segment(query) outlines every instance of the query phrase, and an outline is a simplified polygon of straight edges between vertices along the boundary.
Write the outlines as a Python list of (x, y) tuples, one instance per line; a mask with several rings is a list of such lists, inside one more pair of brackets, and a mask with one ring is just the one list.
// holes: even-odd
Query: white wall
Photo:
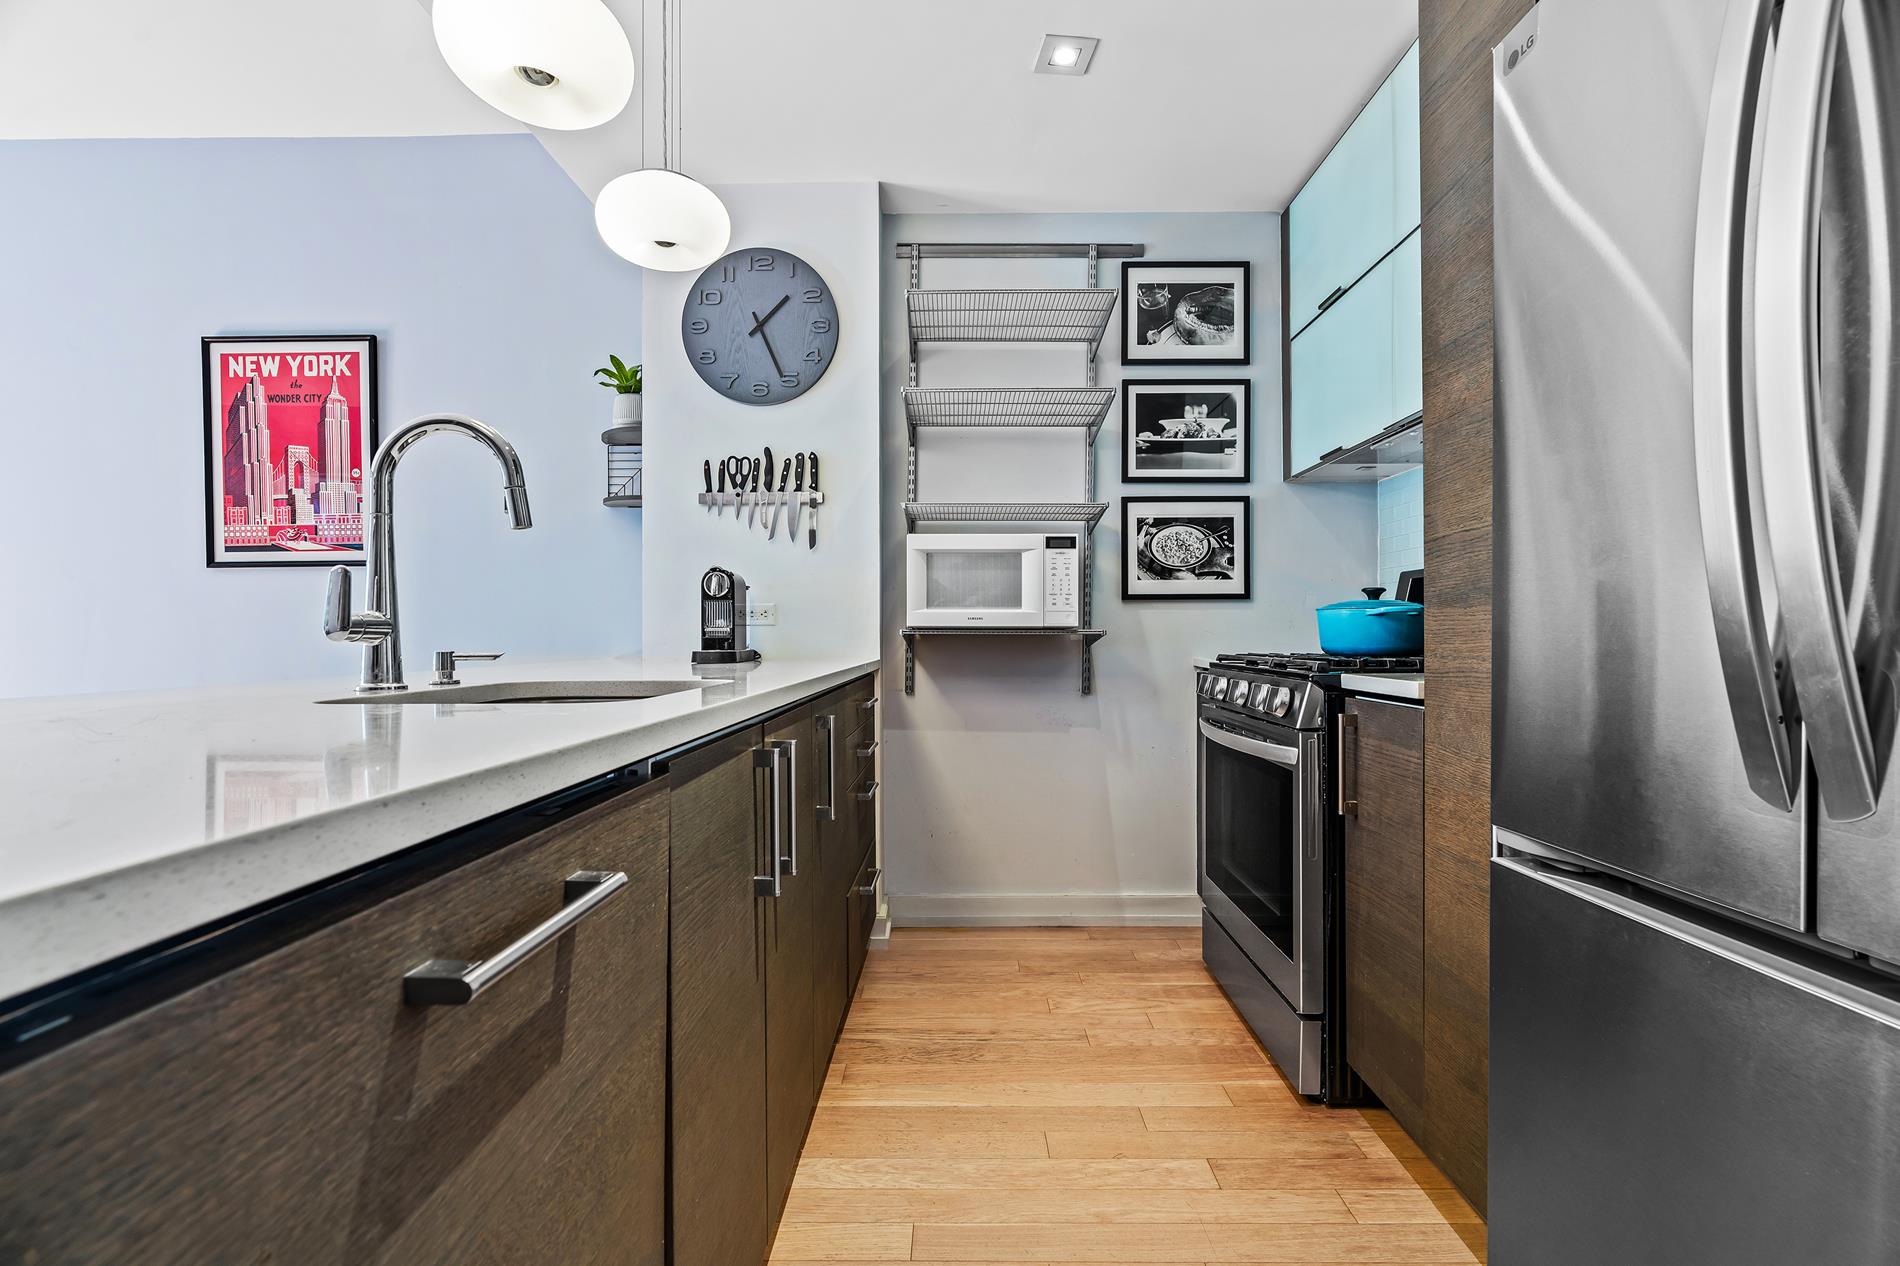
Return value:
[[(1282, 483), (1279, 226), (1276, 214), (1029, 215), (1025, 216), (886, 216), (884, 223), (884, 864), (891, 914), (896, 923), (1188, 918), (1196, 915), (1192, 660), (1228, 651), (1313, 648), (1314, 607), (1373, 583), (1377, 565), (1375, 492), (1371, 486), (1293, 486)], [(1096, 456), (1097, 499), (1113, 503), (1096, 534), (1095, 622), (1109, 631), (1096, 648), (1095, 693), (1079, 695), (1077, 651), (1067, 641), (940, 639), (919, 642), (916, 696), (901, 695), (905, 438), (901, 400), (906, 368), (903, 303), (908, 268), (890, 255), (896, 241), (1145, 242), (1150, 260), (1251, 260), (1252, 366), (1207, 373), (1253, 380), (1252, 484), (1121, 484), (1119, 400), (1101, 434)], [(1253, 495), (1253, 598), (1246, 602), (1122, 602), (1120, 500), (1123, 495)], [(919, 447), (922, 499), (1079, 497), (1083, 477), (1074, 435), (932, 434)], [(924, 348), (921, 385), (1079, 386), (1085, 365), (1079, 350), (980, 347)], [(922, 285), (1085, 285), (1084, 262), (924, 261)], [(1194, 376), (1191, 367), (1121, 368), (1118, 333), (1102, 345), (1099, 382)], [(1103, 264), (1102, 284), (1119, 285), (1119, 264)]]
[[(754, 630), (753, 642), (767, 657), (841, 653), (875, 656), (878, 640), (879, 217), (877, 187), (871, 183), (718, 186), (733, 220), (732, 249), (766, 245), (796, 254), (824, 277), (838, 302), (840, 335), (835, 361), (819, 383), (796, 399), (772, 406), (748, 406), (720, 397), (702, 381), (682, 350), (682, 304), (697, 274), (647, 273), (644, 298), (645, 353), (646, 563), (644, 569), (644, 644), (648, 654), (682, 654), (698, 645), (697, 585), (708, 566), (725, 566), (745, 577), (754, 599), (777, 603), (779, 624)], [(730, 508), (715, 518), (695, 500), (702, 489), (702, 462), (736, 454), (758, 455), (768, 445), (778, 460), (802, 450), (818, 452), (827, 502), (820, 513), (818, 547), (807, 549), (802, 519), (798, 541), (788, 541), (783, 520), (776, 540), (738, 524)]]
[(511, 533), (502, 512), (499, 470), (485, 450), (455, 437), (432, 437), (409, 454), (398, 476), (401, 599), (409, 677), (420, 680), (438, 647), (548, 655), (625, 652), (639, 648), (640, 514), (602, 506), (611, 397), (589, 377), (610, 351), (638, 360), (641, 275), (598, 242), (589, 202), (529, 135), (414, 138), (0, 142), (0, 188), (32, 193), (0, 199), (0, 428), (9, 461), (0, 524), (11, 544), (0, 570), (11, 612), (0, 618), (0, 697), (356, 675), (361, 648), (327, 641), (320, 630), (326, 568), (207, 569), (204, 560), (204, 460), (199, 337), (220, 334), (363, 332), (377, 334), (383, 431), (426, 411), (466, 411), (495, 425), (516, 444), (524, 464), (536, 526)]

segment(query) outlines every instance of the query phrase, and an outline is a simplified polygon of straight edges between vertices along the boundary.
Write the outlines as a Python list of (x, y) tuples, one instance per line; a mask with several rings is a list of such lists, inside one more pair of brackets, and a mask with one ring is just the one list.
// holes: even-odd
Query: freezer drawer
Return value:
[(1520, 859), (1499, 859), (1491, 876), (1490, 1241), (1493, 1261), (1546, 1266), (1900, 1262), (1900, 1204), (1892, 1197), (1900, 1162), (1900, 1001), (1878, 978), (1818, 957), (1782, 957), (1793, 948), (1631, 896), (1627, 885), (1568, 874)]

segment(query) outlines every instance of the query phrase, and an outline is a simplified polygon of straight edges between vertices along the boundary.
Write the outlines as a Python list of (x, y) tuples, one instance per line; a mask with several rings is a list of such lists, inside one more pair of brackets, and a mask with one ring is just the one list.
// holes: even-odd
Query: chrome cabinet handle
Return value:
[(856, 753), (859, 758), (869, 758), (875, 753), (879, 745), (878, 741), (874, 740), (858, 748)]
[(1732, 5), (1722, 36), (1700, 176), (1694, 266), (1692, 357), (1696, 485), (1705, 545), (1705, 561), (1719, 657), (1744, 770), (1756, 795), (1779, 810), (1791, 808), (1799, 778), (1799, 745), (1783, 662), (1774, 574), (1758, 549), (1766, 523), (1756, 466), (1755, 385), (1747, 371), (1753, 357), (1754, 329), (1745, 274), (1753, 244), (1749, 235), (1750, 168), (1764, 88), (1763, 77), (1775, 0), (1749, 0)]
[(773, 741), (768, 745), (782, 750), (786, 756), (788, 771), (787, 782), (790, 789), (786, 798), (792, 808), (786, 819), (785, 830), (789, 846), (785, 872), (790, 878), (798, 875), (797, 812), (798, 763), (796, 739)]
[[(1843, 0), (1787, 0), (1778, 29), (1764, 138), (1755, 270), (1755, 363), (1761, 425), (1759, 438), (1770, 544), (1782, 605), (1790, 666), (1825, 814), (1836, 822), (1864, 819), (1877, 809), (1880, 770), (1854, 650), (1826, 487), (1828, 462), (1819, 433), (1823, 420), (1820, 235), (1822, 170), (1837, 50), (1842, 36)], [(1884, 377), (1886, 348), (1867, 351), (1870, 372)], [(1858, 0), (1854, 0), (1855, 33), (1848, 42), (1851, 55), (1864, 34)], [(1882, 121), (1862, 118), (1861, 128), (1882, 132)], [(1891, 293), (1875, 299), (1890, 318)], [(1863, 424), (1885, 427), (1883, 417), (1860, 419)], [(1873, 550), (1877, 542), (1863, 538), (1858, 547)], [(1884, 398), (1877, 381), (1869, 398)], [(1872, 231), (1885, 232), (1885, 216)]]
[(874, 779), (864, 790), (856, 793), (856, 799), (862, 802), (874, 801), (880, 784)]
[(868, 873), (868, 881), (857, 888), (858, 895), (865, 897), (874, 897), (881, 875), (881, 868), (874, 867)]
[(830, 821), (837, 821), (836, 793), (836, 718), (834, 714), (821, 714), (814, 719), (825, 731), (827, 740), (826, 783), (826, 794), (824, 803), (815, 806), (816, 810), (826, 813)]
[[(1348, 712), (1342, 712), (1339, 718), (1339, 729), (1337, 739), (1337, 768), (1336, 773), (1338, 812), (1343, 816), (1356, 818), (1358, 814), (1356, 765), (1357, 755), (1357, 716)], [(1346, 778), (1348, 767), (1346, 756), (1346, 742), (1348, 734), (1352, 734), (1354, 741), (1353, 786), (1354, 798), (1348, 798), (1346, 788)]]
[(431, 958), (403, 976), (404, 1003), (411, 1006), (464, 1005), (575, 926), (583, 918), (611, 898), (629, 882), (625, 872), (579, 871), (569, 876), (564, 883), (564, 904), (560, 911), (490, 957), (472, 961)]
[(768, 874), (754, 876), (754, 896), (780, 897), (782, 893), (782, 859), (779, 842), (782, 831), (783, 806), (781, 797), (780, 768), (781, 750), (773, 744), (754, 749), (754, 768), (768, 771), (771, 788), (768, 812), (767, 834), (769, 842), (770, 869)]
[(860, 709), (868, 713), (874, 713), (879, 701), (878, 696), (873, 696), (867, 700), (862, 702), (858, 705)]

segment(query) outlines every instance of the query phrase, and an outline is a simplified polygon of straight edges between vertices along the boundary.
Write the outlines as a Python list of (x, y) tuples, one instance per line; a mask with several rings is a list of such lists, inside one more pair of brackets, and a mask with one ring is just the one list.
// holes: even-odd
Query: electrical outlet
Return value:
[(748, 600), (746, 619), (749, 626), (762, 626), (777, 625), (777, 607), (775, 603), (756, 600)]

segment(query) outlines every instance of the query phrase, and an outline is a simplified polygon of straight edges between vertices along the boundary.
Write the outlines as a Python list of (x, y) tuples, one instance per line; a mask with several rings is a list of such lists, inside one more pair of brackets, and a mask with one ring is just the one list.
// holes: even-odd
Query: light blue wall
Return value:
[(0, 426), (6, 455), (0, 526), (9, 541), (1, 571), (9, 614), (0, 621), (0, 696), (354, 675), (358, 651), (321, 637), (322, 569), (208, 570), (203, 563), (203, 472), (199, 337), (212, 334), (366, 332), (378, 335), (383, 429), (426, 411), (463, 411), (492, 423), (518, 446), (527, 473), (536, 527), (518, 534), (505, 529), (496, 467), (487, 453), (453, 437), (433, 437), (408, 457), (399, 479), (402, 612), (410, 677), (421, 677), (432, 649), (452, 647), (529, 654), (625, 652), (640, 645), (640, 514), (601, 506), (610, 395), (588, 379), (610, 350), (639, 358), (641, 275), (598, 242), (588, 200), (530, 135), (423, 138), (5, 142), (0, 148)]
[(1423, 512), (1422, 507), (1423, 469), (1418, 469), (1383, 479), (1378, 485), (1378, 583), (1386, 588), (1388, 597), (1396, 595), (1399, 572), (1423, 568)]

